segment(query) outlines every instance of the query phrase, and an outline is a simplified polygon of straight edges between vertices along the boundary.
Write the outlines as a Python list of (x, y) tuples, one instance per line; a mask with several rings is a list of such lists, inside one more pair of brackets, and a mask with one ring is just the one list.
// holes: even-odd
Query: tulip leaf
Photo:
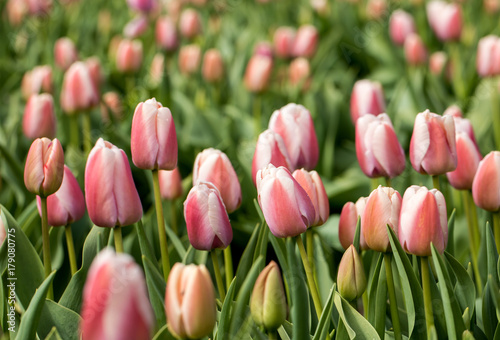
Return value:
[(455, 295), (457, 299), (462, 311), (464, 311), (467, 307), (469, 310), (469, 316), (472, 317), (474, 311), (476, 295), (476, 289), (474, 283), (464, 267), (450, 254), (447, 252), (445, 252), (445, 257), (456, 278), (455, 290)]
[(43, 282), (39, 288), (36, 291), (32, 298), (26, 311), (21, 319), (18, 332), (16, 339), (19, 340), (31, 340), (36, 338), (36, 331), (44, 305), (49, 288), (55, 275), (55, 271), (53, 271)]
[(495, 307), (496, 311), (497, 318), (500, 317), (500, 291), (498, 285), (494, 279), (490, 276), (489, 276), (488, 280), (490, 284), (489, 286), (491, 291), (492, 300)]
[(57, 329), (60, 336), (65, 340), (80, 340), (79, 327), (82, 318), (75, 312), (51, 300), (46, 300), (44, 304), (38, 325), (37, 332), (40, 337), (48, 336), (53, 328)]
[(495, 241), (492, 230), (489, 226), (489, 223), (487, 223), (485, 232), (486, 232), (487, 257), (487, 265), (488, 269), (487, 274), (496, 280), (498, 277), (497, 268), (497, 264), (499, 256), (497, 251), (497, 247)]
[(175, 233), (170, 227), (166, 226), (165, 229), (169, 239), (169, 242), (171, 242), (179, 255), (179, 256), (182, 260), (186, 255), (186, 250), (178, 236)]
[(139, 244), (141, 250), (141, 254), (147, 257), (153, 264), (157, 264), (158, 262), (155, 255), (154, 256), (153, 248), (146, 235), (142, 221), (143, 220), (139, 220), (138, 222), (134, 224), (135, 229), (138, 236)]
[(354, 236), (353, 244), (358, 254), (361, 254), (360, 243), (361, 225), (361, 219), (359, 215), (357, 220), (356, 227), (356, 228)]
[[(257, 243), (256, 248), (254, 252), (253, 261), (255, 261), (260, 255), (261, 257), (266, 258), (267, 249), (268, 241), (268, 237), (269, 229), (266, 222), (264, 220), (260, 229)], [(263, 270), (264, 266), (260, 269)], [(264, 263), (263, 266), (265, 265)]]
[(235, 291), (235, 283), (236, 279), (234, 277), (229, 287), (223, 304), (221, 309), (216, 337), (217, 340), (220, 339), (222, 340), (229, 336), (230, 316), (232, 308), (234, 295)]
[(455, 254), (454, 245), (454, 229), (455, 223), (456, 209), (453, 209), (453, 210), (448, 220), (448, 242), (446, 250), (448, 253), (453, 255)]
[(177, 339), (168, 331), (168, 327), (169, 326), (165, 325), (153, 336), (152, 340), (173, 340)]
[[(383, 254), (380, 254), (380, 257), (377, 266), (379, 269), (378, 275), (374, 276), (372, 282), (372, 289), (376, 289), (376, 291), (372, 291), (369, 296), (369, 308), (372, 309), (373, 316), (374, 322), (375, 328), (380, 337), (383, 338), (385, 331), (386, 314), (387, 306), (387, 280), (385, 268), (385, 264), (383, 261)], [(374, 297), (371, 294), (376, 294)]]
[(497, 326), (499, 322), (496, 314), (496, 310), (492, 294), (490, 287), (491, 283), (489, 279), (485, 286), (483, 291), (482, 306), (482, 314), (481, 312), (483, 328), (485, 334), (488, 339), (492, 339), (494, 335)]
[(313, 340), (319, 340), (326, 339), (326, 336), (329, 332), (330, 322), (330, 318), (334, 303), (334, 299), (333, 298), (335, 290), (335, 284), (333, 284), (326, 302), (324, 305), (322, 313), (317, 327), (314, 335)]
[(381, 339), (377, 332), (369, 322), (355, 309), (337, 292), (335, 292), (334, 297), (334, 302), (337, 310), (339, 314), (340, 318), (346, 329), (348, 335), (350, 339), (365, 339), (369, 340), (376, 339)]
[(236, 277), (235, 289), (238, 291), (242, 285), (244, 280), (252, 266), (254, 260), (254, 256), (258, 242), (260, 231), (265, 226), (261, 223), (255, 227), (249, 240), (243, 252), (241, 257), (237, 268), (235, 277)]
[[(278, 333), (281, 339), (284, 340), (290, 340), (289, 332), (290, 333), (291, 333), (291, 329), (293, 326), (287, 321), (285, 321), (283, 325), (282, 324), (278, 330)], [(286, 330), (286, 328), (289, 328), (289, 331)], [(289, 327), (284, 327), (287, 326)]]
[(63, 340), (55, 327), (53, 327), (48, 335), (46, 336), (44, 340)]
[(278, 261), (282, 269), (282, 272), (286, 273), (287, 272), (289, 267), (288, 265), (288, 261), (286, 255), (286, 245), (284, 239), (278, 238), (271, 234), (268, 234), (269, 240), (271, 243), (273, 247), (275, 253), (278, 259)]
[(323, 305), (325, 305), (329, 295), (329, 292), (334, 282), (330, 274), (330, 268), (327, 260), (332, 256), (325, 256), (324, 249), (320, 240), (319, 236), (315, 233), (313, 237), (314, 241), (314, 261), (315, 267), (316, 279), (321, 300)]
[(143, 255), (142, 260), (145, 272), (146, 282), (148, 290), (149, 299), (153, 308), (156, 319), (156, 325), (164, 325), (166, 321), (164, 300), (165, 298), (166, 284), (163, 277), (160, 273), (158, 269), (147, 257)]

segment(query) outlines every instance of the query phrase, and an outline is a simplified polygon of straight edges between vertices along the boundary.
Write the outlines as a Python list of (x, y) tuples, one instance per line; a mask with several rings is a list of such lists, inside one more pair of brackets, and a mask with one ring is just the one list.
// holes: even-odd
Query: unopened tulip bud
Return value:
[[(367, 197), (360, 197), (355, 203), (351, 202), (347, 202), (343, 207), (340, 215), (338, 231), (339, 239), (341, 244), (344, 249), (346, 249), (352, 244), (353, 244), (358, 220), (363, 214), (366, 205)], [(361, 225), (360, 232), (360, 248), (363, 250), (369, 249), (363, 235), (363, 225)]]
[(350, 245), (348, 249), (345, 252), (339, 264), (337, 279), (337, 284), (338, 290), (342, 297), (349, 301), (354, 300), (362, 296), (366, 289), (367, 283), (366, 275), (364, 271), (363, 263), (359, 255), (353, 245)]
[(259, 326), (268, 331), (274, 331), (278, 329), (286, 319), (287, 309), (286, 298), (281, 275), (278, 265), (272, 260), (258, 276), (253, 289), (250, 301), (250, 309), (253, 320)]
[(292, 50), (292, 56), (299, 57), (312, 58), (315, 54), (318, 43), (319, 35), (317, 30), (314, 26), (310, 25), (302, 25), (297, 31)]
[(55, 42), (54, 51), (55, 63), (59, 68), (63, 70), (67, 70), (70, 66), (72, 64), (78, 59), (78, 54), (74, 43), (70, 38), (64, 37), (59, 39)]
[(155, 31), (156, 41), (157, 45), (164, 50), (171, 52), (175, 50), (178, 46), (178, 42), (177, 29), (175, 23), (171, 17), (167, 16), (163, 16), (158, 19), (156, 23)]
[(309, 63), (308, 59), (304, 58), (297, 58), (290, 62), (289, 71), (289, 80), (292, 85), (296, 85), (303, 84), (303, 89), (307, 89), (309, 82), (309, 77), (311, 72)]
[(126, 38), (130, 39), (134, 39), (139, 37), (145, 33), (148, 28), (149, 23), (147, 17), (143, 16), (138, 16), (130, 21), (126, 24), (123, 30), (123, 34)]
[(268, 57), (273, 58), (273, 49), (271, 44), (267, 41), (261, 41), (257, 43), (254, 48), (253, 55), (259, 55)]
[(182, 46), (179, 52), (178, 60), (179, 64), (179, 68), (182, 73), (188, 75), (196, 73), (198, 71), (201, 59), (201, 48), (197, 45), (192, 44), (190, 45), (186, 45)]
[(496, 212), (500, 210), (500, 151), (492, 151), (480, 162), (473, 182), (472, 191), (474, 201), (477, 206), (488, 211)]
[(386, 106), (382, 87), (380, 83), (364, 79), (366, 80), (360, 80), (356, 82), (353, 88), (350, 101), (350, 110), (352, 122), (355, 123), (359, 117), (369, 114), (377, 116), (375, 115), (385, 112)]
[(274, 51), (277, 57), (282, 58), (287, 58), (291, 57), (296, 34), (295, 28), (287, 27), (279, 27), (274, 34), (273, 43), (274, 47)]
[(214, 49), (210, 49), (205, 52), (203, 60), (202, 71), (203, 78), (208, 82), (216, 82), (222, 80), (224, 73), (224, 65), (221, 54), (218, 50)]
[(388, 5), (386, 0), (369, 0), (366, 6), (366, 10), (368, 18), (372, 20), (379, 20), (386, 14)]
[(249, 91), (254, 92), (261, 92), (265, 90), (268, 85), (270, 78), (272, 70), (273, 65), (273, 61), (272, 57), (257, 54), (252, 56), (248, 63), (245, 74), (244, 78), (244, 82), (245, 86)]
[(483, 4), (485, 11), (489, 14), (493, 14), (497, 13), (500, 9), (500, 0), (483, 0)]
[(404, 47), (405, 56), (407, 61), (409, 65), (413, 65), (416, 66), (425, 64), (427, 61), (427, 50), (420, 36), (415, 33), (411, 33), (413, 34), (408, 35), (405, 40)]
[(23, 21), (25, 17), (28, 12), (28, 4), (23, 0), (8, 0), (6, 7), (7, 17), (11, 25), (15, 27), (19, 26)]
[(193, 38), (201, 33), (202, 29), (201, 21), (199, 13), (193, 9), (189, 8), (184, 10), (181, 14), (179, 21), (179, 29), (182, 36), (189, 39)]
[(432, 74), (437, 75), (441, 75), (445, 69), (447, 65), (448, 59), (448, 57), (445, 52), (441, 51), (439, 51), (431, 54), (429, 60), (429, 69)]
[(390, 35), (392, 40), (396, 45), (403, 46), (407, 36), (412, 33), (416, 33), (416, 29), (414, 20), (411, 14), (408, 13), (403, 10), (399, 9), (393, 12), (390, 18), (389, 27)]
[(51, 140), (45, 137), (34, 140), (30, 147), (26, 161), (24, 173), (24, 180), (26, 188), (31, 192), (42, 197), (46, 197), (56, 192), (61, 185), (64, 173), (64, 155), (62, 147), (58, 139)]
[(123, 39), (118, 46), (116, 57), (116, 65), (117, 69), (121, 72), (128, 73), (132, 73), (137, 72), (140, 68), (142, 64), (143, 55), (143, 51), (142, 42), (139, 40), (135, 40)]
[(46, 137), (50, 139), (54, 138), (56, 134), (56, 120), (54, 110), (54, 105), (52, 95), (45, 93), (39, 95), (35, 94), (30, 97), (24, 111), (23, 120), (23, 132), (26, 137), (30, 139), (34, 139), (42, 137)]
[(433, 0), (427, 4), (426, 10), (427, 12), (427, 17), (430, 25), (436, 35), (441, 41), (458, 40), (460, 37), (462, 29), (462, 12), (459, 4), (453, 3), (449, 3), (439, 0)]
[(63, 84), (60, 99), (61, 106), (64, 112), (70, 114), (80, 111), (87, 110), (95, 106), (99, 103), (99, 94), (89, 69), (85, 63), (81, 62), (75, 62), (66, 72), (64, 76)]
[(160, 192), (162, 199), (169, 200), (173, 200), (181, 197), (183, 193), (182, 183), (182, 179), (178, 167), (173, 170), (159, 170), (159, 180)]
[(42, 66), (38, 66), (34, 68), (30, 71), (26, 72), (22, 80), (21, 89), (23, 96), (23, 98), (27, 100), (32, 94), (37, 94), (41, 92), (45, 92), (52, 93), (52, 68), (48, 65), (44, 65)]
[(166, 286), (165, 306), (167, 319), (168, 330), (178, 339), (200, 339), (210, 335), (215, 327), (217, 312), (215, 293), (210, 274), (204, 265), (197, 266), (193, 264), (187, 265), (177, 262), (172, 268)]
[(98, 57), (94, 56), (95, 57), (90, 57), (84, 61), (89, 71), (91, 78), (98, 93), (102, 82), (103, 82), (103, 76), (101, 68), (101, 63)]
[(478, 73), (481, 77), (494, 76), (500, 74), (500, 37), (492, 35), (488, 35), (488, 36), (481, 38), (478, 45), (477, 52), (476, 64)]
[(317, 172), (313, 170), (309, 172), (304, 169), (298, 169), (293, 172), (293, 176), (296, 180), (306, 192), (311, 200), (315, 209), (315, 217), (314, 222), (312, 222), (311, 226), (317, 226), (321, 225), (325, 223), (329, 216), (329, 203), (327, 194), (322, 181), (320, 177)]
[(107, 123), (110, 121), (110, 117), (109, 112), (113, 117), (113, 119), (118, 120), (122, 119), (123, 110), (123, 106), (119, 94), (115, 92), (110, 91), (103, 94), (103, 102), (101, 105), (101, 115), (103, 122)]

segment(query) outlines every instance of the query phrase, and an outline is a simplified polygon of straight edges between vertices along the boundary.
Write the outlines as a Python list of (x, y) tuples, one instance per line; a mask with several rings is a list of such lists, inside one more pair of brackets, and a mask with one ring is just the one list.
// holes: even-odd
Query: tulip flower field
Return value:
[(0, 97), (0, 339), (32, 340), (313, 339), (500, 339), (500, 0), (107, 0), (1, 0)]

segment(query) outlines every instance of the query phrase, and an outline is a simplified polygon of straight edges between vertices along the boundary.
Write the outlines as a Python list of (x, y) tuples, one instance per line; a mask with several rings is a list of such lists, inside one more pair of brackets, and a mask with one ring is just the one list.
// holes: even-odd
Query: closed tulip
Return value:
[(28, 5), (26, 1), (14, 0), (8, 0), (5, 6), (6, 15), (9, 22), (11, 26), (16, 27), (20, 26), (24, 19), (28, 13)]
[(28, 99), (33, 94), (38, 94), (41, 92), (45, 92), (52, 93), (52, 68), (48, 65), (34, 67), (31, 71), (26, 72), (23, 77), (21, 85), (21, 91), (24, 99)]
[(390, 34), (392, 40), (396, 45), (403, 46), (406, 38), (410, 34), (416, 32), (415, 22), (411, 14), (408, 13), (403, 10), (399, 9), (393, 12), (390, 18), (389, 26), (389, 30)]
[(434, 0), (427, 4), (426, 11), (427, 9), (427, 17), (430, 25), (436, 35), (441, 41), (458, 40), (460, 37), (462, 29), (462, 12), (459, 4), (453, 3), (448, 3), (444, 1)]
[(449, 73), (449, 71), (448, 73), (449, 67), (447, 67), (448, 61), (448, 57), (446, 53), (442, 51), (438, 51), (431, 54), (429, 58), (429, 69), (432, 74), (436, 75), (440, 75), (445, 71), (446, 71), (445, 75), (448, 77)]
[(490, 211), (495, 212), (500, 210), (500, 151), (493, 151), (484, 157), (484, 159), (479, 164), (473, 183), (472, 190), (473, 198), (476, 205), (481, 208)]
[(170, 52), (175, 50), (177, 48), (178, 44), (177, 27), (176, 29), (175, 23), (171, 17), (167, 16), (163, 16), (158, 19), (156, 23), (155, 30), (156, 42), (158, 46), (162, 49)]
[(184, 214), (189, 241), (194, 248), (201, 250), (210, 250), (218, 248), (226, 248), (232, 240), (233, 235), (232, 230), (226, 210), (223, 201), (217, 188), (211, 182), (198, 182), (190, 191), (184, 203)]
[(205, 81), (210, 82), (217, 82), (223, 79), (224, 73), (224, 63), (221, 56), (220, 52), (216, 49), (210, 49), (205, 52), (203, 60), (202, 70), (202, 74)]
[(173, 170), (177, 164), (177, 138), (173, 118), (169, 109), (163, 106), (153, 98), (138, 104), (135, 110), (132, 122), (131, 137), (131, 150), (133, 163), (139, 168), (147, 169)]
[(415, 120), (414, 128), (410, 144), (410, 159), (413, 167), (418, 173), (433, 175), (439, 175), (456, 169), (457, 165), (457, 160), (455, 136), (455, 126), (453, 117), (449, 116), (440, 116), (427, 110), (418, 114)]
[(256, 44), (254, 48), (253, 55), (258, 55), (273, 58), (274, 54), (272, 45), (267, 41), (261, 41)]
[(419, 35), (415, 33), (411, 33), (413, 34), (408, 35), (405, 40), (404, 47), (404, 51), (406, 60), (409, 65), (417, 66), (425, 64), (427, 61), (427, 50), (424, 43)]
[(195, 160), (193, 172), (193, 183), (197, 184), (200, 182), (210, 182), (218, 189), (227, 211), (230, 213), (234, 211), (240, 206), (242, 198), (241, 189), (238, 177), (227, 155), (219, 150), (209, 148), (198, 154)]
[(89, 217), (95, 225), (102, 227), (110, 227), (130, 225), (140, 220), (143, 212), (142, 207), (137, 190), (134, 183), (128, 159), (124, 151), (110, 143), (99, 138), (88, 157), (85, 172), (85, 191), (86, 201)]
[(99, 102), (99, 93), (88, 67), (84, 62), (75, 62), (65, 73), (61, 92), (60, 101), (61, 106), (64, 112), (70, 114), (90, 109), (97, 105)]
[(343, 255), (338, 267), (337, 282), (338, 291), (346, 300), (351, 301), (361, 297), (365, 291), (367, 286), (367, 281), (362, 260), (353, 245), (350, 245)]
[(211, 279), (210, 274), (204, 265), (185, 265), (178, 262), (173, 266), (168, 279), (166, 287), (165, 305), (168, 329), (177, 339), (200, 339), (210, 335), (215, 327), (217, 311), (214, 287)]
[(380, 83), (364, 79), (366, 80), (360, 80), (356, 82), (353, 88), (350, 101), (350, 110), (352, 122), (355, 123), (359, 117), (369, 114), (376, 115), (385, 112), (386, 106), (382, 87)]
[(152, 308), (150, 304), (143, 272), (130, 255), (121, 253), (116, 255), (111, 249), (107, 248), (98, 254), (91, 264), (83, 290), (83, 299), (81, 328), (83, 340), (94, 340), (98, 339), (115, 340), (148, 340), (152, 338), (155, 319)]
[(292, 56), (299, 57), (312, 58), (316, 51), (318, 43), (319, 37), (318, 31), (314, 26), (310, 25), (304, 25), (299, 27), (296, 34), (293, 45), (292, 50)]
[(141, 15), (134, 18), (130, 21), (127, 23), (123, 29), (123, 34), (125, 38), (132, 39), (138, 38), (144, 34), (148, 28), (149, 24), (147, 17)]
[(183, 192), (182, 185), (182, 179), (179, 171), (177, 167), (173, 170), (160, 170), (158, 174), (159, 176), (159, 182), (161, 198), (167, 200), (173, 200), (181, 197)]
[(313, 121), (310, 112), (304, 106), (291, 103), (272, 113), (269, 123), (269, 129), (277, 133), (282, 137), (290, 159), (292, 167), (295, 169), (304, 167), (309, 170), (314, 169), (317, 163), (319, 156), (319, 148)]
[(119, 44), (116, 54), (116, 65), (117, 69), (121, 72), (128, 73), (133, 73), (137, 72), (140, 68), (142, 64), (143, 54), (143, 49), (141, 40), (136, 40), (122, 39)]
[(198, 12), (193, 9), (189, 8), (184, 10), (181, 14), (179, 21), (179, 30), (182, 36), (189, 39), (193, 38), (202, 32), (202, 28), (200, 16)]
[(494, 76), (500, 74), (500, 37), (492, 35), (489, 35), (480, 39), (477, 50), (476, 64), (478, 73), (481, 77)]
[(90, 75), (91, 78), (98, 93), (102, 82), (103, 82), (103, 74), (101, 68), (101, 63), (98, 57), (94, 56), (88, 58), (84, 61), (89, 71)]
[(55, 63), (59, 68), (63, 70), (67, 70), (74, 62), (78, 60), (78, 53), (75, 45), (73, 41), (67, 37), (63, 37), (58, 39), (55, 43), (54, 47), (54, 51)]
[(313, 170), (309, 172), (304, 169), (297, 169), (292, 174), (295, 179), (301, 186), (306, 192), (311, 200), (315, 209), (315, 216), (314, 220), (310, 226), (317, 226), (321, 225), (325, 223), (329, 216), (329, 203), (325, 188), (321, 179), (317, 172)]
[(26, 161), (24, 173), (24, 180), (26, 188), (32, 193), (44, 197), (46, 197), (56, 192), (61, 185), (64, 174), (64, 153), (61, 145), (58, 139), (51, 140), (45, 137), (34, 140), (30, 147)]
[(195, 74), (198, 70), (200, 65), (201, 57), (201, 50), (199, 46), (194, 44), (186, 45), (182, 46), (179, 52), (178, 58), (179, 68), (182, 73), (188, 75)]
[(293, 237), (301, 234), (306, 231), (314, 221), (315, 217), (315, 210), (310, 198), (305, 191), (286, 168), (282, 167), (277, 168), (272, 165), (269, 165), (265, 168), (257, 172), (257, 182), (258, 200), (266, 221), (273, 235), (280, 238), (287, 237)]
[(309, 77), (311, 73), (310, 66), (308, 59), (304, 58), (297, 58), (290, 62), (289, 71), (289, 80), (292, 85), (298, 85), (302, 84), (304, 90), (307, 90), (310, 84), (310, 79)]
[(30, 97), (24, 111), (23, 120), (23, 132), (26, 137), (30, 139), (34, 139), (42, 137), (46, 137), (50, 139), (54, 138), (56, 134), (56, 120), (54, 110), (54, 105), (52, 95), (45, 93), (40, 95), (35, 94)]
[(357, 158), (361, 168), (365, 175), (371, 178), (382, 177), (392, 178), (401, 174), (405, 168), (405, 153), (399, 142), (389, 117), (384, 113), (377, 116), (367, 115), (360, 117), (356, 122), (356, 137), (355, 141)]
[[(349, 202), (345, 203), (342, 209), (340, 216), (338, 230), (339, 239), (341, 244), (344, 249), (348, 249), (351, 244), (353, 244), (355, 234), (358, 220), (363, 214), (366, 205), (367, 197), (361, 197), (355, 202), (357, 203)], [(363, 250), (369, 249), (363, 235), (363, 225), (361, 225), (360, 234), (360, 248)]]
[(123, 106), (120, 97), (118, 93), (113, 91), (103, 93), (102, 99), (101, 110), (101, 116), (104, 123), (110, 123), (111, 120), (110, 113), (114, 120), (119, 120), (122, 118), (123, 110)]
[(272, 70), (273, 65), (273, 61), (272, 57), (259, 54), (254, 54), (251, 58), (248, 63), (245, 73), (244, 80), (244, 84), (247, 89), (252, 92), (260, 92), (264, 91), (267, 87), (269, 82)]
[(425, 187), (414, 185), (406, 189), (403, 196), (398, 232), (398, 237), (402, 247), (408, 253), (420, 256), (431, 256), (431, 241), (434, 245), (440, 254), (444, 253), (448, 240), (448, 229), (446, 207), (446, 203), (443, 194), (439, 191), (435, 189), (429, 190)]
[(282, 58), (287, 58), (291, 57), (296, 34), (296, 30), (291, 27), (287, 27), (283, 26), (284, 27), (280, 27), (275, 31), (273, 40), (274, 50), (277, 57)]

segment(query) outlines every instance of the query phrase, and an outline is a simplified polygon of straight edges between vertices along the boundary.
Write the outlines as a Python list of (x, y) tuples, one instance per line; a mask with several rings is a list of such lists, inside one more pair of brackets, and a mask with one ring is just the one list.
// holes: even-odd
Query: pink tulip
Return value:
[(389, 117), (384, 113), (377, 116), (370, 115), (366, 115), (359, 118), (356, 123), (356, 154), (361, 168), (365, 175), (371, 178), (382, 177), (392, 178), (401, 174), (405, 168), (405, 153), (399, 142)]
[(273, 65), (273, 61), (272, 57), (266, 56), (260, 54), (256, 54), (251, 57), (248, 63), (245, 73), (244, 80), (245, 87), (252, 92), (260, 92), (264, 91), (267, 87), (269, 82), (272, 70)]
[(149, 75), (150, 77), (150, 81), (152, 85), (157, 86), (162, 82), (163, 78), (165, 75), (165, 58), (164, 54), (159, 52), (155, 54), (152, 61), (151, 62)]
[(314, 26), (310, 25), (304, 25), (299, 27), (294, 42), (292, 50), (292, 56), (299, 57), (312, 58), (315, 54), (318, 43), (319, 35), (317, 30)]
[(61, 185), (64, 173), (64, 153), (61, 145), (58, 139), (51, 140), (45, 137), (34, 140), (30, 147), (26, 161), (24, 173), (24, 180), (26, 188), (32, 193), (45, 197), (49, 196), (57, 191)]
[(416, 29), (414, 20), (411, 14), (408, 13), (403, 10), (399, 9), (393, 12), (390, 18), (389, 27), (390, 35), (392, 40), (396, 45), (403, 46), (407, 36), (412, 33), (416, 33)]
[(41, 92), (45, 92), (52, 93), (52, 68), (48, 65), (44, 65), (42, 66), (38, 66), (34, 68), (30, 71), (26, 72), (22, 80), (21, 89), (23, 97), (26, 101), (32, 94), (37, 94)]
[(25, 108), (23, 118), (23, 132), (26, 137), (30, 139), (34, 139), (42, 137), (46, 137), (50, 139), (54, 138), (56, 134), (56, 120), (54, 110), (54, 105), (52, 95), (45, 93), (40, 95), (36, 94), (32, 95), (28, 101)]
[(313, 170), (309, 172), (304, 169), (298, 169), (293, 172), (294, 178), (306, 192), (310, 199), (313, 204), (315, 211), (315, 216), (314, 220), (311, 224), (311, 226), (316, 226), (323, 225), (329, 217), (329, 203), (325, 188), (321, 179), (317, 172)]
[(399, 221), (398, 238), (404, 250), (408, 253), (420, 256), (431, 256), (431, 241), (434, 245), (439, 253), (443, 253), (448, 241), (448, 229), (446, 209), (446, 203), (443, 194), (439, 191), (435, 189), (429, 190), (425, 187), (414, 185), (405, 190), (403, 197)]
[(91, 78), (98, 93), (102, 82), (103, 82), (103, 76), (101, 68), (101, 63), (98, 57), (94, 56), (92, 57), (86, 58), (85, 63), (89, 71)]
[(123, 33), (124, 37), (129, 39), (133, 39), (137, 38), (141, 36), (147, 31), (149, 24), (147, 17), (141, 15), (137, 17), (128, 22), (123, 29)]
[(256, 44), (254, 48), (253, 55), (258, 55), (273, 58), (274, 54), (273, 53), (273, 48), (271, 44), (267, 41), (261, 41)]
[(7, 12), (7, 17), (9, 22), (13, 27), (17, 27), (21, 24), (28, 13), (28, 5), (26, 0), (8, 0), (5, 6), (6, 14)]
[(284, 27), (280, 27), (275, 31), (273, 40), (274, 50), (277, 57), (282, 58), (287, 58), (291, 57), (296, 34), (295, 28), (288, 27), (282, 26)]
[(173, 51), (177, 48), (178, 44), (177, 27), (176, 29), (175, 23), (171, 17), (167, 16), (163, 16), (158, 19), (156, 23), (155, 33), (157, 45), (164, 50), (169, 51), (169, 52)]
[(214, 289), (210, 274), (204, 265), (185, 265), (178, 262), (173, 267), (168, 278), (166, 289), (165, 304), (168, 328), (170, 332), (178, 338), (185, 339), (200, 339), (205, 337), (211, 335), (216, 323), (217, 309)]
[(132, 73), (136, 72), (141, 68), (143, 56), (143, 49), (141, 40), (136, 40), (122, 39), (118, 46), (116, 57), (116, 65), (117, 69), (121, 72), (128, 73)]
[(111, 121), (110, 112), (114, 120), (121, 120), (123, 112), (123, 106), (119, 94), (116, 92), (111, 91), (103, 94), (102, 98), (103, 102), (101, 105), (101, 115), (103, 122), (108, 123)]
[(308, 89), (310, 81), (309, 77), (311, 73), (310, 66), (308, 59), (304, 58), (297, 58), (290, 62), (289, 71), (289, 80), (292, 85), (298, 85), (303, 84), (303, 89)]
[[(85, 212), (85, 202), (83, 194), (77, 181), (70, 169), (66, 166), (64, 166), (64, 176), (60, 188), (53, 194), (47, 197), (47, 208), (48, 224), (54, 227), (61, 226), (65, 226), (74, 222), (82, 218)], [(41, 208), (41, 200), (39, 196), (37, 196), (37, 205), (40, 216), (42, 215)]]
[[(432, 74), (437, 75), (441, 75), (445, 69), (447, 72), (449, 68), (446, 68), (448, 60), (448, 57), (446, 53), (442, 51), (438, 51), (431, 54), (429, 60), (429, 69)], [(448, 76), (449, 71), (444, 75)]]
[(62, 108), (65, 113), (72, 114), (78, 111), (82, 111), (87, 110), (95, 106), (99, 103), (99, 95), (90, 71), (85, 63), (81, 62), (75, 62), (65, 73), (60, 99), (60, 103)]
[[(365, 209), (367, 198), (365, 197), (360, 197), (356, 203), (348, 202), (344, 205), (340, 215), (339, 224), (339, 228), (338, 233), (340, 242), (343, 248), (346, 249), (353, 243), (358, 219), (362, 216)], [(362, 250), (368, 249), (366, 242), (363, 235), (363, 227), (361, 224), (360, 237), (360, 246)]]
[(481, 38), (478, 45), (477, 52), (476, 64), (478, 73), (481, 77), (494, 76), (500, 74), (500, 37), (492, 35), (488, 35), (488, 36)]
[(174, 122), (170, 110), (162, 105), (153, 98), (138, 104), (135, 110), (132, 122), (131, 137), (131, 151), (133, 163), (139, 168), (144, 169), (150, 169), (173, 170), (177, 164), (177, 139)]
[(143, 272), (130, 255), (122, 253), (116, 255), (111, 249), (106, 248), (97, 255), (90, 266), (83, 292), (82, 320), (80, 325), (83, 340), (105, 339), (110, 340), (148, 340), (152, 338), (155, 320), (154, 314), (150, 304)]
[(179, 171), (177, 167), (172, 170), (159, 170), (159, 182), (161, 198), (167, 200), (174, 200), (181, 197), (183, 192), (182, 183), (182, 179)]
[(99, 138), (94, 147), (89, 154), (85, 171), (85, 189), (86, 201), (89, 217), (95, 225), (102, 227), (110, 227), (130, 225), (140, 220), (142, 216), (142, 208), (138, 193), (134, 183), (128, 159), (124, 151), (118, 148), (112, 144)]
[(150, 12), (154, 10), (158, 5), (157, 6), (156, 0), (127, 0), (127, 3), (130, 9), (141, 12)]
[(184, 203), (184, 214), (189, 241), (194, 248), (200, 250), (210, 250), (218, 248), (226, 248), (232, 240), (233, 236), (231, 225), (223, 201), (217, 188), (211, 182), (198, 182), (190, 191)]
[(224, 73), (224, 63), (222, 57), (220, 53), (217, 49), (210, 49), (205, 52), (203, 60), (202, 71), (203, 78), (208, 82), (217, 82), (223, 79)]
[(181, 14), (179, 21), (179, 29), (182, 36), (186, 38), (191, 39), (202, 33), (202, 28), (201, 19), (199, 13), (193, 9), (189, 8), (184, 10)]
[(233, 212), (240, 206), (242, 198), (240, 183), (236, 173), (227, 155), (219, 150), (209, 148), (198, 154), (195, 160), (193, 172), (193, 182), (195, 185), (201, 182), (211, 182), (218, 190), (226, 208), (229, 213)]
[(359, 117), (369, 114), (377, 116), (375, 115), (385, 112), (386, 107), (384, 98), (383, 89), (380, 83), (368, 80), (360, 80), (356, 82), (353, 88), (350, 101), (350, 106), (351, 118), (354, 124)]
[(263, 169), (258, 171), (257, 176), (257, 182), (258, 200), (266, 221), (273, 235), (280, 238), (297, 236), (306, 231), (314, 221), (316, 212), (310, 198), (305, 191), (286, 168), (282, 167), (277, 168), (270, 164)]
[(430, 25), (436, 35), (441, 41), (456, 40), (460, 39), (462, 28), (462, 14), (460, 5), (455, 3), (448, 3), (444, 1), (434, 0), (427, 4), (426, 11), (427, 9), (427, 17)]
[(75, 45), (73, 41), (67, 37), (63, 37), (58, 39), (55, 43), (54, 47), (54, 51), (55, 63), (59, 68), (63, 70), (67, 70), (74, 62), (78, 60), (78, 53)]
[(187, 75), (194, 74), (198, 71), (201, 59), (201, 48), (197, 45), (192, 44), (190, 45), (186, 45), (182, 46), (179, 52), (178, 59), (179, 64), (179, 68), (182, 73)]
[(386, 13), (387, 13), (387, 6), (388, 8), (387, 0), (368, 0), (366, 7), (366, 9), (367, 17), (372, 20), (381, 20)]
[(52, 7), (52, 0), (26, 0), (26, 1), (28, 5), (29, 13), (34, 16), (40, 17), (49, 15), (50, 11)]
[(269, 123), (269, 129), (277, 133), (282, 137), (290, 159), (292, 167), (295, 169), (304, 167), (309, 170), (313, 169), (317, 164), (319, 156), (319, 148), (313, 121), (310, 112), (304, 106), (291, 103), (272, 113)]
[(415, 120), (414, 128), (410, 144), (410, 158), (412, 166), (417, 172), (434, 176), (455, 170), (457, 166), (457, 158), (455, 136), (455, 126), (453, 117), (449, 116), (440, 116), (427, 110), (418, 114)]
[(496, 212), (500, 210), (500, 151), (492, 151), (480, 162), (473, 182), (472, 191), (474, 201), (477, 206), (488, 211)]
[(425, 64), (427, 61), (427, 50), (420, 36), (415, 33), (409, 34), (406, 39), (404, 45), (404, 50), (407, 63), (410, 65), (416, 66)]

